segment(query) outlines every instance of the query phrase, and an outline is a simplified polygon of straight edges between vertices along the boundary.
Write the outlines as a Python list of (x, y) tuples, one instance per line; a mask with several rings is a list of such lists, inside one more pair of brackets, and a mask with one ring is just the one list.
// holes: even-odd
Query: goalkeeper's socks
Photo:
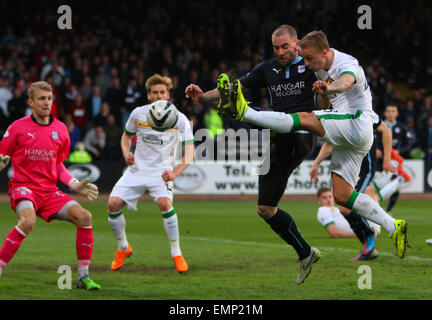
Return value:
[(79, 278), (81, 278), (80, 274), (88, 273), (88, 269), (92, 256), (93, 245), (94, 241), (93, 232), (93, 228), (90, 226), (86, 227), (77, 227), (76, 242), (76, 247), (78, 262), (78, 268)]
[(111, 212), (108, 213), (109, 217), (108, 216), (108, 221), (114, 236), (116, 239), (118, 243), (118, 248), (120, 251), (124, 251), (128, 249), (129, 244), (127, 240), (126, 233), (125, 234), (126, 223), (122, 210), (119, 210), (121, 211), (111, 213)]
[(266, 221), (270, 226), (284, 241), (293, 246), (296, 251), (298, 255), (300, 260), (302, 260), (309, 256), (311, 248), (304, 239), (302, 235), (298, 229), (295, 222), (291, 216), (286, 212), (278, 208), (278, 209), (274, 216), (267, 220)]
[(19, 248), (22, 242), (26, 237), (26, 234), (16, 226), (15, 226), (6, 237), (6, 238), (0, 250), (0, 269), (4, 269), (3, 268), (12, 258), (16, 252)]
[(171, 249), (171, 256), (173, 257), (177, 256), (182, 255), (180, 247), (179, 235), (178, 220), (175, 209), (173, 207), (172, 209), (165, 212), (162, 212), (163, 222), (165, 230), (170, 241)]
[(345, 216), (345, 218), (348, 222), (351, 228), (356, 235), (362, 244), (363, 243), (365, 242), (368, 236), (372, 236), (374, 235), (374, 231), (365, 219), (358, 214), (354, 211), (350, 211), (352, 212)]

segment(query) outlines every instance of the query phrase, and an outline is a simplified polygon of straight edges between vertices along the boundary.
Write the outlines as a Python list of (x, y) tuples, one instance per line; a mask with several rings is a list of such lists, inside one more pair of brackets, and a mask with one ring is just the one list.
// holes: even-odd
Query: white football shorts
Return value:
[(339, 175), (343, 178), (354, 188), (359, 177), (362, 162), (364, 157), (368, 152), (372, 145), (373, 141), (373, 124), (376, 120), (373, 112), (359, 110), (354, 113), (346, 113), (345, 111), (331, 110), (315, 110), (314, 113), (320, 121), (325, 131), (324, 137), (319, 139), (332, 144), (333, 147), (331, 157), (331, 171)]
[(170, 198), (171, 202), (173, 199), (173, 194), (172, 190), (173, 186), (173, 181), (165, 182), (161, 176), (162, 172), (151, 176), (147, 175), (140, 175), (136, 173), (131, 173), (128, 168), (115, 185), (109, 197), (119, 197), (126, 203), (129, 210), (136, 211), (139, 198), (147, 192), (153, 199), (156, 202), (158, 198), (165, 197)]

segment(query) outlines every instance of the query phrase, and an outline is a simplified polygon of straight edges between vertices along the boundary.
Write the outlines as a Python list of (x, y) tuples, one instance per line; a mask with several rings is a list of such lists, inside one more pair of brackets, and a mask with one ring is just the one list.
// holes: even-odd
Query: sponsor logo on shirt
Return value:
[(273, 94), (277, 97), (281, 97), (293, 95), (299, 95), (303, 92), (300, 90), (305, 88), (305, 82), (303, 81), (299, 81), (295, 83), (288, 83), (270, 86), (270, 88)]
[(142, 138), (143, 142), (151, 144), (159, 145), (163, 145), (163, 141), (157, 136), (152, 134), (144, 134)]
[(29, 160), (49, 161), (51, 161), (56, 152), (53, 150), (48, 150), (50, 151), (45, 150), (33, 149), (25, 149), (25, 154)]

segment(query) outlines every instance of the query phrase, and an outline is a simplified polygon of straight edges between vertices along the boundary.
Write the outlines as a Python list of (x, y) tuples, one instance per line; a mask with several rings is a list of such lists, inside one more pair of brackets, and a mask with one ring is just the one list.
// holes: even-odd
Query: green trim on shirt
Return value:
[(132, 136), (136, 134), (136, 133), (129, 132), (126, 128), (124, 128), (124, 132), (128, 135)]
[(335, 221), (332, 221), (324, 225), (324, 228), (326, 228), (330, 225), (335, 224)]
[(355, 82), (357, 82), (357, 78), (355, 73), (351, 71), (346, 71), (342, 72), (339, 76), (340, 76), (344, 74), (349, 74), (353, 76), (355, 80)]
[(182, 145), (184, 146), (185, 145), (194, 144), (194, 139), (190, 139), (192, 140), (188, 140), (182, 141)]

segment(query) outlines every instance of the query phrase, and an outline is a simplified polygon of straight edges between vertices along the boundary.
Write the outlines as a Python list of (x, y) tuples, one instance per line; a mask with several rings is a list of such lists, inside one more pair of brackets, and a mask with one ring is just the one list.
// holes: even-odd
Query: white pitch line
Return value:
[[(181, 239), (195, 240), (211, 242), (224, 243), (228, 243), (242, 245), (260, 246), (275, 247), (285, 247), (285, 244), (278, 244), (264, 243), (248, 241), (239, 241), (224, 239), (218, 239), (202, 237), (197, 237), (181, 236)], [(326, 247), (320, 247), (321, 250), (337, 251), (351, 253), (357, 253), (359, 250), (344, 249), (340, 248)], [(409, 259), (428, 262), (432, 262), (432, 258), (426, 258), (408, 255), (404, 259)], [(390, 253), (382, 252), (378, 250), (378, 254), (381, 255), (396, 258), (396, 255)]]

